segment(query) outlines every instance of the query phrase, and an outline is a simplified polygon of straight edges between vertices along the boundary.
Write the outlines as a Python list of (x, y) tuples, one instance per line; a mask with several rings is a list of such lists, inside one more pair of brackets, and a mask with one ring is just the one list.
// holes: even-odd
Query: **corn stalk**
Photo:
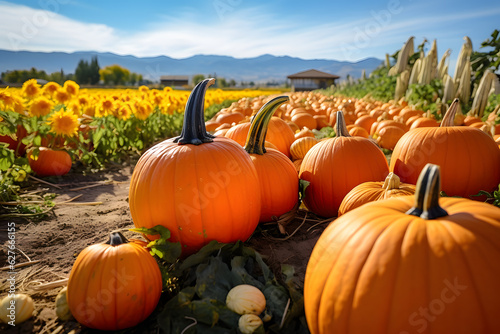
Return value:
[(421, 69), (422, 61), (420, 58), (416, 60), (413, 66), (409, 80), (409, 85), (414, 84), (416, 84), (418, 81), (418, 77)]
[(431, 62), (430, 67), (431, 65), (430, 74), (430, 79), (436, 79), (438, 76), (438, 67), (437, 48), (437, 43), (436, 39), (434, 39), (430, 50), (427, 56), (431, 58)]
[(394, 100), (397, 101), (402, 97), (404, 96), (406, 91), (408, 88), (409, 79), (410, 75), (409, 70), (404, 70), (397, 78), (396, 84), (395, 95)]
[(480, 118), (483, 116), (484, 110), (486, 107), (488, 102), (488, 98), (496, 75), (489, 70), (487, 70), (482, 77), (474, 97), (470, 113)]
[(472, 43), (469, 37), (465, 36), (464, 39), (465, 41), (461, 48), (457, 61), (455, 71), (453, 78), (455, 82), (455, 87), (459, 87), (461, 76), (462, 78), (462, 73), (466, 65), (467, 61), (470, 57), (472, 53)]
[(462, 75), (460, 79), (460, 83), (458, 89), (457, 96), (463, 104), (468, 104), (469, 101), (471, 96), (471, 89), (470, 91), (471, 83), (471, 67), (470, 60), (469, 57), (466, 61)]
[(444, 75), (447, 74), (448, 70), (448, 68), (447, 61), (450, 55), (451, 51), (450, 49), (447, 49), (443, 55), (438, 65), (437, 74), (438, 78), (440, 79), (444, 79)]
[(453, 79), (447, 74), (446, 73), (443, 79), (444, 87), (442, 102), (443, 101), (444, 103), (448, 103), (448, 101), (452, 101), (455, 97), (456, 93), (456, 91)]
[(396, 75), (406, 70), (408, 66), (408, 61), (410, 57), (414, 54), (414, 38), (412, 35), (407, 41), (399, 52), (397, 61), (394, 67), (390, 68), (389, 75)]
[(432, 72), (433, 55), (432, 54), (428, 54), (423, 60), (419, 74), (418, 79), (418, 84), (424, 85), (425, 84), (430, 84), (432, 77), (431, 78)]

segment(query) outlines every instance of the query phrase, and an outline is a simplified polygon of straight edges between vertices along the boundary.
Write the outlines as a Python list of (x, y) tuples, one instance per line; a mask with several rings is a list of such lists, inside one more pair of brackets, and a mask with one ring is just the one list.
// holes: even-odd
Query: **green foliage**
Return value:
[(202, 74), (196, 74), (195, 76), (194, 74), (192, 81), (193, 79), (193, 85), (196, 85), (205, 79), (205, 76)]
[(10, 71), (2, 72), (1, 77), (2, 81), (9, 83), (23, 83), (30, 79), (39, 79), (56, 82), (60, 84), (64, 83), (64, 81), (74, 79), (72, 74), (65, 75), (62, 69), (59, 71), (48, 74), (42, 70), (37, 70), (36, 68), (32, 68), (29, 70), (14, 70)]
[[(264, 325), (267, 333), (308, 333), (307, 325), (305, 319), (302, 294), (296, 287), (293, 281), (294, 272), (293, 267), (282, 265), (282, 274), (283, 280), (279, 281), (264, 262), (259, 253), (240, 242), (233, 244), (225, 244), (212, 241), (198, 252), (179, 262), (174, 271), (178, 284), (178, 289), (174, 296), (164, 305), (157, 318), (160, 328), (167, 333), (179, 333), (186, 329), (185, 333), (237, 333), (239, 315), (228, 309), (225, 303), (226, 296), (230, 289), (239, 284), (250, 284), (261, 290), (266, 298), (266, 312), (271, 315), (271, 320)], [(196, 326), (188, 327), (196, 321)], [(287, 310), (287, 304), (290, 299), (290, 304)]]
[[(109, 85), (124, 85), (130, 83), (132, 74), (129, 70), (120, 66), (121, 65), (111, 65), (99, 70), (100, 79), (104, 81), (104, 84)], [(142, 75), (136, 73), (132, 78), (133, 82), (142, 81)]]
[(207, 121), (214, 117), (217, 112), (224, 108), (228, 108), (233, 102), (236, 102), (236, 100), (226, 100), (219, 104), (214, 104), (207, 108), (206, 108), (204, 113), (205, 121)]
[(440, 97), (443, 96), (443, 85), (442, 80), (437, 79), (433, 79), (430, 84), (414, 84), (410, 85), (407, 91), (406, 95), (406, 99), (408, 103), (418, 109), (425, 111), (430, 110), (437, 120), (442, 119), (441, 105), (442, 105)]
[[(500, 105), (500, 94), (491, 94), (488, 99), (488, 103), (485, 109), (483, 120), (486, 120), (491, 112), (494, 112), (496, 107)], [(500, 124), (500, 117), (497, 116), (495, 123), (496, 124)]]
[(491, 34), (491, 38), (486, 39), (481, 45), (481, 49), (487, 49), (484, 51), (474, 51), (471, 55), (471, 63), (473, 75), (473, 82), (478, 85), (485, 71), (489, 69), (493, 72), (497, 71), (500, 67), (500, 34), (499, 30), (495, 29)]
[(355, 98), (362, 98), (368, 96), (377, 100), (386, 102), (393, 99), (396, 85), (396, 76), (388, 76), (388, 70), (386, 66), (381, 66), (370, 74), (369, 78), (352, 83), (348, 83), (344, 85), (340, 85), (324, 92), (327, 94), (337, 96), (347, 96)]

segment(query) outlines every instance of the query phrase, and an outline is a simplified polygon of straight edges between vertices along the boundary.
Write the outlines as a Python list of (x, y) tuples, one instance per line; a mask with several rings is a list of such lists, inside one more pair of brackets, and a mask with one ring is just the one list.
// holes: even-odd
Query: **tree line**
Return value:
[(42, 70), (38, 70), (34, 67), (29, 70), (12, 70), (1, 73), (1, 81), (7, 83), (23, 83), (30, 79), (38, 79), (55, 82), (62, 84), (67, 80), (72, 80), (76, 82), (80, 85), (96, 85), (101, 82), (105, 85), (131, 85), (142, 84), (144, 80), (142, 75), (137, 73), (131, 72), (127, 69), (118, 65), (109, 65), (101, 69), (96, 55), (90, 62), (84, 59), (80, 60), (75, 70), (74, 74), (67, 74), (62, 70), (55, 72), (49, 74)]

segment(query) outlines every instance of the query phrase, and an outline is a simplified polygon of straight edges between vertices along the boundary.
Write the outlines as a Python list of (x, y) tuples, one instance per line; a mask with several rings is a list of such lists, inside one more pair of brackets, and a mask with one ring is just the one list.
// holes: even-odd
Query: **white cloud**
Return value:
[(183, 14), (176, 17), (165, 17), (162, 23), (151, 23), (146, 30), (130, 34), (126, 34), (103, 24), (89, 24), (73, 20), (56, 13), (0, 1), (0, 49), (42, 51), (103, 51), (140, 56), (167, 55), (176, 58), (183, 58), (198, 54), (213, 54), (234, 56), (239, 58), (252, 57), (264, 54), (287, 55), (309, 59), (316, 58), (347, 60), (356, 60), (370, 56), (384, 56), (374, 50), (395, 51), (412, 35), (426, 27), (460, 20), (484, 17), (499, 14), (500, 9), (478, 12), (473, 12), (408, 19), (407, 16), (395, 14), (384, 21), (376, 20), (372, 15), (356, 20), (341, 19), (333, 17), (331, 22), (312, 25), (299, 25), (297, 20), (290, 20), (284, 17), (276, 17), (259, 8), (236, 10), (229, 15), (206, 26), (192, 18), (186, 19)]

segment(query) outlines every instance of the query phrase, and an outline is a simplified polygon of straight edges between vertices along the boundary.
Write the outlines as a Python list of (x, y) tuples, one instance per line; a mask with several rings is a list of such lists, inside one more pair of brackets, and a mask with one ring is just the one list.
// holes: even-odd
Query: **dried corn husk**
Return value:
[(483, 75), (480, 82), (474, 97), (470, 113), (480, 118), (483, 116), (484, 110), (488, 102), (488, 98), (496, 75), (489, 70), (487, 70)]

